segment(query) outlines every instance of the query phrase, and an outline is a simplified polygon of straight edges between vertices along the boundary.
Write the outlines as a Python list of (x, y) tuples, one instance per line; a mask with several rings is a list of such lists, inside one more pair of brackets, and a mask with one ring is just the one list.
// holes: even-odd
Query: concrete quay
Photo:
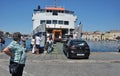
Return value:
[[(88, 59), (67, 59), (64, 54), (50, 53), (52, 54), (45, 54), (35, 55), (30, 52), (28, 53), (27, 54), (27, 60), (26, 65), (25, 67), (23, 76), (119, 76), (120, 74), (120, 53), (116, 52), (91, 52), (90, 58)], [(3, 53), (0, 53), (0, 76), (12, 76), (9, 73), (8, 69), (9, 61), (9, 57)]]

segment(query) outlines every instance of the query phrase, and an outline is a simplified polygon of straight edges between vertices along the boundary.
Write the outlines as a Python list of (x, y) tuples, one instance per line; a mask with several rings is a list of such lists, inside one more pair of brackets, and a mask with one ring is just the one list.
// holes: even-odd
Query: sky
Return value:
[[(74, 11), (74, 12), (78, 19), (77, 20), (76, 25), (77, 25), (81, 22), (83, 25), (83, 31), (93, 32), (94, 31), (99, 31), (104, 32), (112, 30), (120, 30), (120, 0), (56, 0), (56, 5), (62, 7), (63, 7), (67, 10), (69, 10)], [(30, 34), (32, 31), (32, 25), (33, 27), (32, 20), (32, 16), (33, 10), (37, 8), (38, 5), (40, 5), (40, 7), (44, 9), (47, 6), (54, 6), (54, 0), (0, 0), (0, 30), (7, 32), (13, 33), (14, 32), (20, 32), (24, 34)]]

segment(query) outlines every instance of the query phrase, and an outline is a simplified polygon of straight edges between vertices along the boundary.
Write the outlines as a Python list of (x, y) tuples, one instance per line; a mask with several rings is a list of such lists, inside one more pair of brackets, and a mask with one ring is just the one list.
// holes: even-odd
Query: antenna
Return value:
[(54, 7), (56, 7), (56, 0), (54, 0)]

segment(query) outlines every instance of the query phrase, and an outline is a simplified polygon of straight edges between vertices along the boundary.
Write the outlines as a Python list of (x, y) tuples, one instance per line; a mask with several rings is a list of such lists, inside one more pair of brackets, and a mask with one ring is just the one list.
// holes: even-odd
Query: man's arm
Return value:
[(14, 56), (10, 50), (10, 49), (11, 48), (7, 47), (2, 51), (6, 53), (4, 54), (6, 54), (12, 58), (14, 57)]

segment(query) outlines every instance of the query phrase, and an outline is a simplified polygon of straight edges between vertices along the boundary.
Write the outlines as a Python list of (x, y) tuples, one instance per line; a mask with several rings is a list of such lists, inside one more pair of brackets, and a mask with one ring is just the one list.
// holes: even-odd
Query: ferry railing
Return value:
[[(51, 13), (55, 11), (53, 10), (40, 9), (38, 10), (39, 9), (34, 9), (34, 14), (39, 13), (47, 12), (51, 12)], [(70, 14), (74, 14), (74, 11), (64, 10), (65, 11), (56, 10), (56, 12), (61, 13)]]

